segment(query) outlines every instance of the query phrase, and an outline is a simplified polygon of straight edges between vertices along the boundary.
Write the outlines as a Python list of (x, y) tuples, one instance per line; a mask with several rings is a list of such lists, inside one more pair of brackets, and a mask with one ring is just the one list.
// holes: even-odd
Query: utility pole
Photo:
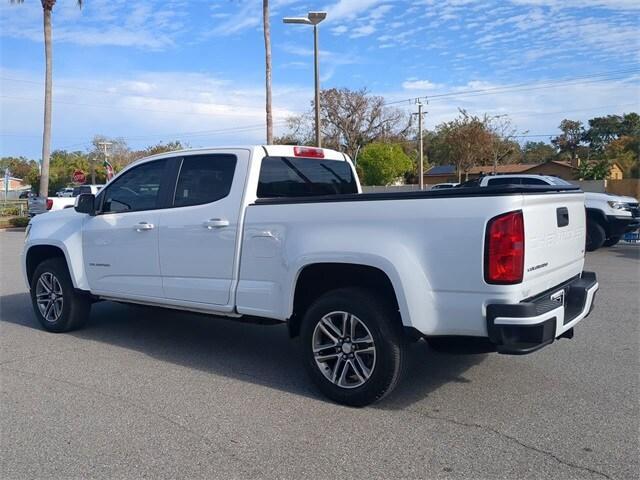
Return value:
[(424, 190), (424, 166), (423, 143), (423, 114), (422, 107), (423, 105), (419, 98), (416, 98), (416, 103), (418, 107), (418, 112), (413, 114), (418, 116), (418, 125), (419, 147), (419, 186), (420, 190)]
[[(97, 142), (98, 146), (103, 147), (104, 158), (107, 163), (108, 161), (108, 149), (112, 144), (112, 142), (108, 142), (104, 141), (105, 142)], [(95, 161), (91, 163), (91, 170), (92, 184), (95, 184)]]

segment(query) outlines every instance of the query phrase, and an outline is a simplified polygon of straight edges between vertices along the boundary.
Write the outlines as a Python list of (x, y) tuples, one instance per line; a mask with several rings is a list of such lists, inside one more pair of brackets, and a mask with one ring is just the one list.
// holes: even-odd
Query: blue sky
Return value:
[[(554, 133), (560, 120), (567, 117), (585, 120), (596, 115), (640, 110), (640, 38), (638, 24), (640, 3), (635, 0), (513, 0), (494, 1), (450, 0), (329, 0), (323, 1), (271, 0), (274, 98), (276, 134), (284, 132), (286, 117), (307, 110), (313, 93), (312, 34), (310, 26), (282, 24), (282, 16), (303, 15), (310, 10), (328, 10), (328, 17), (320, 29), (322, 87), (366, 88), (392, 102), (419, 96), (434, 96), (427, 105), (426, 127), (456, 117), (458, 107), (476, 113), (509, 114), (519, 131), (533, 135)], [(54, 89), (53, 148), (86, 149), (94, 133), (125, 138), (133, 148), (178, 138), (194, 146), (264, 142), (264, 58), (260, 0), (168, 0), (162, 1), (86, 0), (81, 11), (72, 0), (58, 0), (54, 10)], [(27, 0), (20, 6), (1, 0), (0, 9), (0, 155), (24, 155), (38, 159), (41, 147), (43, 78), (42, 12), (39, 0)], [(460, 95), (467, 90), (490, 90), (481, 95)], [(394, 104), (399, 108), (413, 109), (410, 101)], [(527, 89), (502, 88), (523, 83)], [(436, 97), (447, 92), (458, 96)]]

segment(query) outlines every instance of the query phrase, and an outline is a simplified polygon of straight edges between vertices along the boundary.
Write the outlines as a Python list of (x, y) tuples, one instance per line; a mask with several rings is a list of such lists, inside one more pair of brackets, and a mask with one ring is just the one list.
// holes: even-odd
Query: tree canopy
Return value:
[(399, 179), (409, 172), (413, 169), (413, 162), (404, 152), (401, 144), (395, 143), (373, 142), (364, 147), (358, 157), (358, 167), (362, 182), (367, 185), (388, 185)]

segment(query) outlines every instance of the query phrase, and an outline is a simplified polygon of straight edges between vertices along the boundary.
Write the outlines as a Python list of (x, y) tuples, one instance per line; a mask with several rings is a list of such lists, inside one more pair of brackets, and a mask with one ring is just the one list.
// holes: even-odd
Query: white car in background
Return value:
[(59, 197), (72, 197), (73, 195), (74, 188), (72, 187), (66, 187), (57, 192), (56, 196), (57, 195)]
[[(587, 230), (586, 251), (593, 251), (604, 246), (609, 247), (617, 244), (625, 233), (632, 232), (640, 228), (640, 208), (638, 200), (632, 197), (620, 196), (608, 193), (585, 192), (585, 204), (587, 219)], [(526, 185), (541, 186), (546, 185), (567, 186), (574, 185), (557, 177), (543, 175), (508, 174), (504, 175), (490, 175), (470, 180), (460, 185), (462, 187), (503, 187), (509, 185)]]
[(449, 183), (441, 183), (433, 185), (430, 189), (431, 190), (437, 190), (444, 189), (453, 188), (459, 185), (459, 183), (447, 182)]

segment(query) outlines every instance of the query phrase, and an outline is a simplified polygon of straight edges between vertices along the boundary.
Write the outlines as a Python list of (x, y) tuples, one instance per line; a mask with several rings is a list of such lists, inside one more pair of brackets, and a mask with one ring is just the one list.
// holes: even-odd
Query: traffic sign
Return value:
[(85, 173), (81, 170), (75, 170), (72, 175), (72, 179), (75, 184), (83, 184), (86, 182), (86, 178)]

